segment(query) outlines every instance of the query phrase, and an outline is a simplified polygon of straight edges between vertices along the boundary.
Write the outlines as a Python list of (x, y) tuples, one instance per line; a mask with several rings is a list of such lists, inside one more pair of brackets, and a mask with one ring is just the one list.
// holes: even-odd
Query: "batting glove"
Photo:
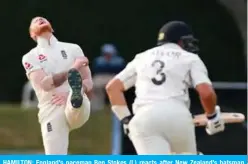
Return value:
[(224, 122), (225, 121), (221, 119), (221, 113), (220, 108), (221, 107), (217, 106), (215, 108), (215, 113), (211, 116), (207, 116), (208, 120), (206, 128), (206, 132), (210, 135), (213, 135), (220, 132), (224, 131), (225, 127)]
[(122, 119), (121, 122), (123, 125), (124, 134), (127, 135), (129, 134), (129, 129), (128, 125), (133, 116), (131, 115), (129, 116), (128, 116)]

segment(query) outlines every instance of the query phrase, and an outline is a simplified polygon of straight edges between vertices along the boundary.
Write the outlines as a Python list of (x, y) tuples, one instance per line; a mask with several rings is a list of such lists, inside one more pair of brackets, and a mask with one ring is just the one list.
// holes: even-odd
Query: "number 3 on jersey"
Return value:
[(164, 72), (163, 73), (164, 66), (165, 68), (165, 63), (163, 61), (159, 60), (155, 60), (155, 62), (154, 60), (151, 66), (157, 68), (156, 73), (156, 77), (154, 77), (150, 80), (156, 85), (162, 85), (166, 80), (166, 76)]

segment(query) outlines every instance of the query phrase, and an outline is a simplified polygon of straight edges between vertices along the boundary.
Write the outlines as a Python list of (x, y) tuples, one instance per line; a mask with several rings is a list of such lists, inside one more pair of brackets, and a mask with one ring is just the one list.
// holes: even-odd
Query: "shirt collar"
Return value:
[(163, 45), (163, 47), (177, 49), (182, 49), (178, 44), (172, 43), (167, 43)]
[(37, 38), (37, 46), (42, 47), (47, 47), (52, 46), (58, 42), (57, 38), (56, 37), (52, 35), (49, 40), (49, 42), (47, 39), (40, 37)]

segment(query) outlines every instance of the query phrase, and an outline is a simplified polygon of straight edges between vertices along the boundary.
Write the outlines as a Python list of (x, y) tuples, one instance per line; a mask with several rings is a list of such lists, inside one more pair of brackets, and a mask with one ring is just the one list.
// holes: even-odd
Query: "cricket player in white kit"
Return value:
[(39, 102), (38, 106), (39, 108), (38, 118), (41, 125), (41, 130), (45, 152), (46, 155), (57, 154), (62, 154), (66, 155), (68, 153), (69, 137), (69, 132), (80, 127), (89, 119), (90, 113), (90, 102), (86, 94), (92, 89), (92, 85), (91, 73), (88, 65), (88, 61), (80, 47), (76, 44), (61, 42), (57, 40), (53, 34), (53, 30), (49, 21), (41, 17), (36, 17), (31, 21), (30, 30), (30, 37), (37, 42), (37, 46), (23, 56), (22, 62), (29, 80), (30, 80), (35, 91)]
[[(193, 120), (189, 110), (190, 102), (188, 91), (189, 86), (193, 86), (199, 94), (202, 105), (208, 118), (208, 121), (206, 129), (207, 133), (211, 135), (220, 132), (224, 130), (224, 123), (220, 116), (220, 110), (216, 103), (217, 99), (206, 69), (205, 65), (196, 53), (199, 50), (195, 43), (196, 40), (189, 26), (183, 22), (177, 21), (173, 21), (164, 25), (159, 32), (158, 46), (136, 55), (134, 59), (127, 65), (125, 69), (121, 72), (107, 84), (106, 88), (112, 107), (113, 111), (123, 124), (125, 130), (132, 142), (138, 154), (197, 154), (196, 144)], [(136, 91), (136, 98), (133, 107), (134, 116), (131, 115), (127, 107), (123, 92), (135, 85)]]

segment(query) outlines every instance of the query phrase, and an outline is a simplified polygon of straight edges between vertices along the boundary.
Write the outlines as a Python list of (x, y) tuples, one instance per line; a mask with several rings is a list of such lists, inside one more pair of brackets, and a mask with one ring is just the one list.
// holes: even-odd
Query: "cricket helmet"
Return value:
[(167, 23), (159, 30), (159, 32), (157, 41), (157, 45), (159, 46), (162, 45), (166, 43), (174, 43), (179, 45), (185, 50), (194, 53), (198, 53), (199, 51), (199, 49), (197, 45), (198, 41), (194, 36), (193, 33), (192, 29), (184, 22), (180, 21), (171, 21)]

